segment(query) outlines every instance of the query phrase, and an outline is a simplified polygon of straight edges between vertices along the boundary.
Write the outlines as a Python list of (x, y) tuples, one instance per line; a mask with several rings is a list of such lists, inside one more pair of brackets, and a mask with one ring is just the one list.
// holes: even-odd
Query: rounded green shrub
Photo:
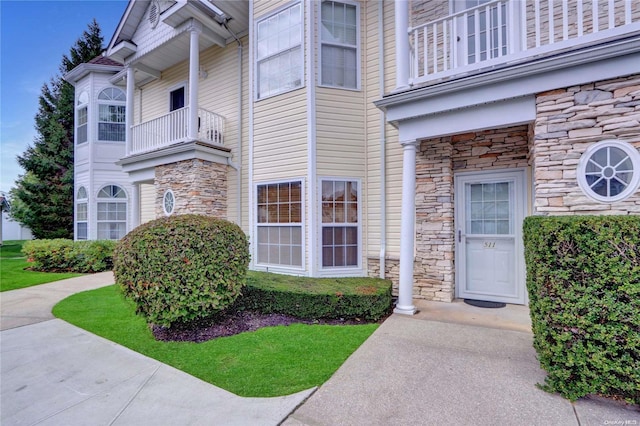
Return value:
[(247, 238), (240, 227), (226, 220), (200, 215), (175, 215), (149, 222), (136, 228), (119, 241), (114, 252), (114, 273), (116, 281), (126, 297), (136, 303), (137, 311), (150, 323), (168, 327), (189, 322), (210, 316), (223, 310), (235, 301), (245, 284), (248, 265), (250, 257)]

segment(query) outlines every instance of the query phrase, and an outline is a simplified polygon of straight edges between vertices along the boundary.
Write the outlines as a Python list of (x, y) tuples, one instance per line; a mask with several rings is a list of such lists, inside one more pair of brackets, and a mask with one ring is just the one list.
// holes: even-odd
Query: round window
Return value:
[(171, 190), (167, 190), (164, 195), (163, 198), (163, 208), (166, 215), (170, 215), (173, 213), (175, 204), (175, 198), (173, 193)]
[(608, 203), (623, 200), (635, 192), (640, 182), (640, 152), (633, 146), (625, 142), (614, 140), (605, 140), (590, 146), (580, 158), (577, 177), (579, 186), (585, 194), (596, 201)]

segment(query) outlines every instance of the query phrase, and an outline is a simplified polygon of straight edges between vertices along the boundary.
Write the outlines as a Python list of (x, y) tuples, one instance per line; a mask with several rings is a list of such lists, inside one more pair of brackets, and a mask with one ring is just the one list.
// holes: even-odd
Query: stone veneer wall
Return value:
[(554, 90), (538, 94), (536, 101), (537, 117), (535, 122), (534, 139), (531, 154), (535, 168), (534, 173), (535, 211), (539, 214), (640, 214), (640, 191), (623, 201), (610, 204), (597, 202), (586, 196), (579, 187), (576, 178), (577, 165), (581, 156), (589, 146), (596, 142), (607, 139), (615, 139), (627, 141), (640, 150), (640, 74), (630, 77), (598, 82), (580, 86)]
[(422, 141), (417, 157), (416, 172), (416, 255), (414, 267), (414, 297), (449, 302), (454, 299), (455, 269), (454, 261), (455, 253), (454, 194), (454, 173), (458, 171), (475, 171), (527, 167), (529, 148), (529, 125), (522, 125), (509, 128), (475, 132)]
[(185, 214), (190, 213), (208, 215), (227, 219), (227, 165), (198, 159), (192, 159), (155, 167), (156, 217), (164, 217), (163, 202), (163, 197), (166, 190), (170, 189), (174, 192), (175, 202), (174, 214)]
[[(399, 258), (395, 257), (387, 257), (385, 260), (385, 279), (388, 279), (392, 281), (392, 291), (394, 295), (398, 296), (399, 272)], [(379, 257), (368, 257), (367, 261), (368, 265), (368, 277), (380, 278), (380, 262)], [(419, 291), (414, 285), (414, 295), (419, 295)]]

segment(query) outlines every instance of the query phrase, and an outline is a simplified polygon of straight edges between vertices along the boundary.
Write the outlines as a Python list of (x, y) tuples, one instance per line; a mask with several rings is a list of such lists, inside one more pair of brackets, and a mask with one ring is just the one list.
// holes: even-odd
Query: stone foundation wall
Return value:
[(524, 125), (509, 128), (468, 133), (422, 141), (417, 157), (416, 172), (416, 258), (414, 266), (414, 297), (449, 302), (454, 299), (455, 270), (454, 175), (456, 171), (475, 171), (527, 167), (529, 160), (529, 126)]
[[(393, 284), (392, 290), (394, 296), (398, 296), (399, 270), (399, 258), (385, 258), (385, 279), (391, 280)], [(368, 257), (367, 261), (368, 263), (368, 276), (374, 278), (380, 278), (380, 262), (379, 257)], [(414, 286), (414, 293), (418, 291)]]
[(555, 90), (538, 94), (536, 101), (537, 114), (532, 147), (532, 158), (535, 165), (534, 175), (535, 211), (539, 214), (640, 214), (640, 193), (638, 192), (625, 200), (611, 204), (597, 202), (586, 196), (579, 187), (576, 178), (579, 159), (586, 149), (594, 143), (607, 139), (615, 139), (629, 142), (640, 150), (640, 75), (599, 82), (590, 84)]
[(156, 217), (161, 217), (165, 215), (163, 208), (163, 197), (166, 190), (173, 190), (175, 201), (174, 214), (200, 214), (213, 216), (227, 219), (227, 165), (196, 159), (192, 159), (160, 166), (155, 168)]

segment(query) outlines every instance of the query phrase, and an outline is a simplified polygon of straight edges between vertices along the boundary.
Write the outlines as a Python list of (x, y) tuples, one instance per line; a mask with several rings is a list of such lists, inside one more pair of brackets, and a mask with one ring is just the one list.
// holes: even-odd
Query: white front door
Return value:
[(524, 262), (522, 239), (522, 224), (526, 203), (525, 170), (518, 169), (495, 172), (467, 173), (456, 175), (455, 179), (456, 269), (456, 296), (462, 298), (522, 304), (526, 301)]

